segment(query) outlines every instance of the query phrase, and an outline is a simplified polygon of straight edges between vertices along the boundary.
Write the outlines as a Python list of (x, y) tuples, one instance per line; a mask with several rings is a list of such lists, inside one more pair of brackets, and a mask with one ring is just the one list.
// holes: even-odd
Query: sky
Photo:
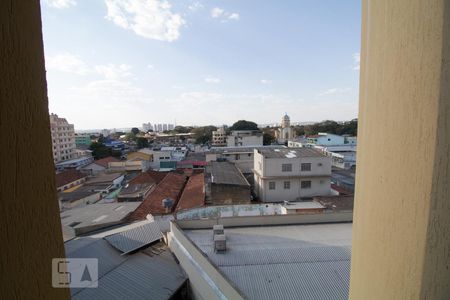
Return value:
[(143, 123), (175, 123), (179, 125), (213, 125), (230, 124), (243, 118), (261, 124), (279, 122), (286, 112), (291, 118), (291, 123), (327, 120), (349, 120), (357, 117), (358, 104), (361, 1), (295, 0), (276, 1), (262, 0), (209, 0), (42, 0), (41, 5), (50, 112), (65, 118), (78, 129), (141, 127)]

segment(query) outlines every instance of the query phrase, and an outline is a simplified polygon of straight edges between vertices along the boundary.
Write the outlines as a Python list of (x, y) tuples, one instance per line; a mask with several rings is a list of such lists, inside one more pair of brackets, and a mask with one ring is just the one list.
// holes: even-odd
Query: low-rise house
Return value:
[(156, 186), (167, 174), (167, 173), (149, 170), (140, 174), (128, 182), (124, 188), (122, 189), (117, 198), (119, 202), (142, 201), (154, 190)]
[(193, 173), (189, 178), (185, 186), (179, 201), (176, 207), (175, 211), (177, 212), (181, 210), (196, 208), (201, 207), (205, 205), (205, 189), (204, 172), (199, 172), (197, 173)]
[(206, 169), (206, 203), (215, 205), (232, 204), (241, 204), (250, 203), (251, 199), (251, 192), (250, 185), (239, 169), (231, 162), (210, 162)]
[(114, 162), (120, 162), (120, 160), (114, 157), (111, 156), (97, 160), (94, 161), (88, 165), (82, 168), (82, 169), (90, 172), (90, 174), (97, 174), (103, 172), (109, 168), (109, 163)]
[(85, 182), (85, 186), (90, 186), (93, 191), (97, 191), (102, 193), (103, 194), (107, 194), (116, 189), (120, 187), (124, 179), (124, 174), (120, 173), (110, 173), (108, 174), (98, 174), (97, 176), (90, 178)]
[(61, 210), (73, 208), (95, 203), (101, 199), (101, 192), (93, 190), (91, 186), (81, 186), (73, 190), (67, 190), (58, 194), (58, 198)]
[(263, 133), (258, 130), (238, 130), (236, 131), (232, 131), (230, 135), (228, 136), (227, 137), (227, 147), (248, 146), (262, 146), (263, 144)]
[(255, 192), (261, 201), (266, 202), (272, 202), (295, 201), (306, 199), (310, 199), (315, 196), (321, 196), (330, 195), (331, 191), (330, 187), (331, 169), (331, 158), (325, 155), (318, 150), (311, 148), (303, 147), (301, 148), (269, 149), (261, 150), (255, 150), (254, 157), (254, 176)]
[(55, 177), (56, 187), (58, 192), (61, 192), (70, 188), (80, 185), (85, 182), (88, 175), (78, 170), (74, 169), (70, 169), (59, 173), (56, 173)]
[(158, 215), (171, 214), (176, 207), (186, 182), (187, 177), (183, 174), (172, 172), (166, 175), (149, 195), (141, 202), (139, 206), (131, 215), (129, 219), (132, 221), (145, 219), (149, 214), (154, 215)]

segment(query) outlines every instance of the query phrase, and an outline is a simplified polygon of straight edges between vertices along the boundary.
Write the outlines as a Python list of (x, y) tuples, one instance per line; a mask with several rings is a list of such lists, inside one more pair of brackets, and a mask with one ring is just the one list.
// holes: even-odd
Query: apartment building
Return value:
[(220, 127), (215, 131), (212, 132), (212, 146), (226, 146), (227, 144), (227, 138), (226, 131), (224, 127)]
[(74, 125), (69, 123), (65, 118), (60, 118), (55, 114), (50, 114), (50, 122), (52, 142), (54, 163), (57, 163), (66, 160), (70, 159), (75, 158), (74, 151), (76, 147), (75, 140), (75, 136)]
[(296, 201), (311, 198), (315, 196), (324, 196), (330, 194), (331, 162), (331, 157), (326, 156), (316, 149), (303, 147), (305, 148), (260, 149), (254, 149), (254, 176), (255, 192), (261, 201), (268, 202)]
[(227, 147), (250, 146), (262, 146), (263, 144), (263, 135), (260, 131), (254, 130), (236, 130), (238, 131), (233, 131), (232, 130), (231, 135), (227, 136)]

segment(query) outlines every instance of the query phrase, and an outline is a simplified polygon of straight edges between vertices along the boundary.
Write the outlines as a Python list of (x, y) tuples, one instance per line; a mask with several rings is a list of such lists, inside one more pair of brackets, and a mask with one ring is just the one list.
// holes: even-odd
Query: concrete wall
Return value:
[(1, 184), (0, 219), (0, 238), (2, 244), (0, 270), (1, 286), (0, 299), (70, 299), (69, 289), (54, 289), (51, 283), (52, 258), (65, 257), (56, 191), (45, 73), (39, 1), (0, 1), (0, 63), (1, 67), (0, 86), (0, 108), (1, 156), (9, 158), (2, 161), (0, 169)]
[(210, 192), (211, 190), (211, 202), (213, 205), (234, 204), (239, 204), (250, 203), (251, 199), (250, 186), (240, 186), (220, 184), (211, 183)]
[(262, 216), (231, 217), (212, 219), (188, 220), (178, 220), (176, 221), (179, 226), (184, 229), (207, 229), (211, 228), (216, 224), (221, 224), (225, 227), (259, 226), (277, 225), (300, 224), (310, 224), (344, 222), (352, 222), (353, 218), (353, 212), (346, 212), (332, 213), (325, 212), (317, 214), (290, 214), (284, 215)]
[(362, 36), (357, 170), (353, 234), (350, 299), (449, 299), (450, 289), (450, 2), (445, 0), (422, 1), (418, 0), (365, 0), (362, 7), (363, 19)]
[(191, 290), (193, 299), (206, 300), (223, 299), (244, 299), (239, 291), (231, 282), (226, 279), (225, 275), (220, 272), (200, 249), (199, 249), (187, 238), (179, 227), (172, 222), (171, 225), (171, 230), (168, 235), (168, 243), (171, 250), (175, 255), (179, 261), (182, 268), (187, 274), (189, 278), (189, 286)]
[[(268, 202), (297, 201), (303, 198), (317, 196), (325, 196), (330, 194), (331, 190), (330, 177), (312, 177), (292, 178), (286, 177), (288, 178), (266, 179), (259, 180), (260, 184), (255, 190), (258, 189), (261, 194), (259, 196), (261, 201)], [(311, 188), (301, 188), (301, 181), (311, 181)], [(269, 187), (269, 182), (275, 182), (275, 189), (270, 191)], [(290, 182), (290, 189), (284, 189), (284, 182)]]

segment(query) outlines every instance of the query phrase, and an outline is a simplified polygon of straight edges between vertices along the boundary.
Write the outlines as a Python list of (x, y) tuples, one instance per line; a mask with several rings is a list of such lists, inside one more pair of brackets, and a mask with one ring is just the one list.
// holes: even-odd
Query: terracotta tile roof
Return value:
[(162, 204), (162, 199), (170, 198), (174, 200), (174, 204), (170, 213), (173, 211), (177, 204), (182, 191), (186, 182), (186, 176), (184, 175), (171, 172), (172, 173), (167, 174), (164, 178), (155, 188), (144, 200), (134, 212), (130, 215), (129, 220), (133, 221), (137, 220), (141, 220), (146, 218), (147, 214), (153, 214), (157, 215), (166, 214), (166, 211)]
[(353, 193), (342, 187), (335, 184), (331, 184), (331, 188), (338, 192), (339, 192), (340, 195), (352, 195)]
[(192, 175), (187, 182), (180, 199), (176, 207), (176, 211), (193, 208), (196, 207), (200, 207), (204, 205), (205, 197), (205, 192), (204, 188), (205, 184), (203, 171), (202, 173), (197, 173)]
[(59, 173), (57, 173), (55, 177), (56, 187), (58, 188), (68, 184), (82, 178), (84, 178), (88, 176), (79, 171), (79, 170), (72, 169)]
[(94, 163), (100, 166), (107, 168), (109, 162), (120, 162), (120, 160), (114, 157), (111, 156), (97, 160), (92, 163)]
[(354, 202), (354, 196), (352, 195), (346, 195), (344, 196), (318, 196), (313, 198), (315, 202), (317, 202), (324, 206), (328, 209), (335, 211), (349, 210), (353, 210)]
[(130, 181), (129, 184), (137, 184), (154, 183), (158, 184), (160, 182), (165, 178), (168, 173), (169, 172), (159, 172), (151, 170), (142, 173), (137, 176)]

